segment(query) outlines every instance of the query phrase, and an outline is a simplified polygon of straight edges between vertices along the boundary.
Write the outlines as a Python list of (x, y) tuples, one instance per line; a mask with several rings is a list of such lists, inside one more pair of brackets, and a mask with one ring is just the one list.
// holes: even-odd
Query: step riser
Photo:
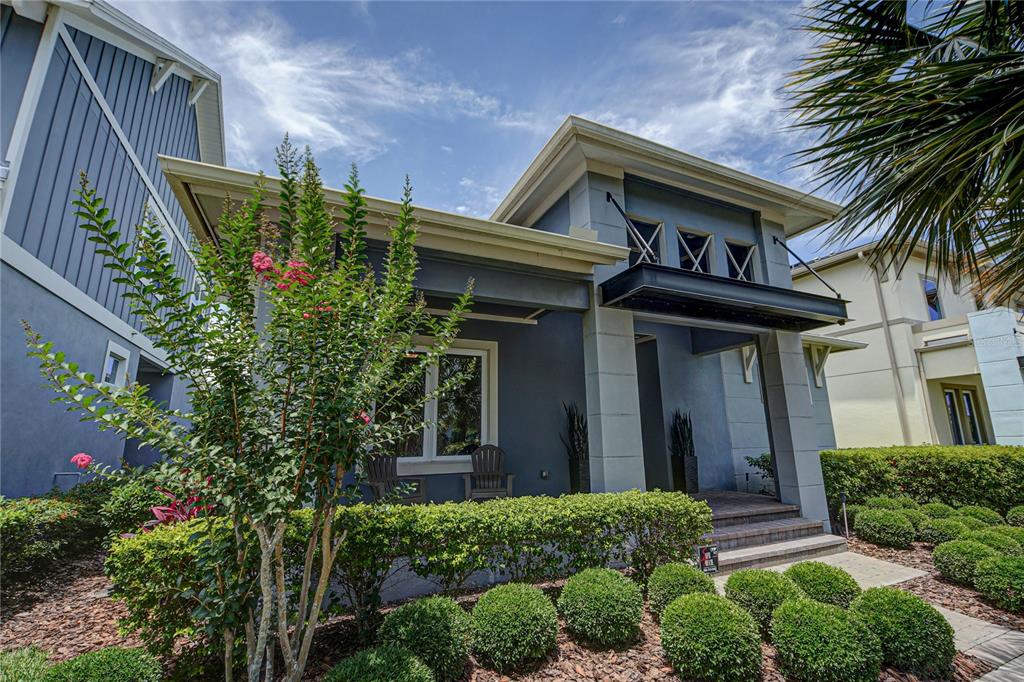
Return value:
[(720, 557), (719, 573), (724, 574), (746, 568), (763, 568), (788, 563), (813, 559), (843, 552), (847, 550), (845, 543), (790, 552), (783, 554), (767, 557), (740, 558), (734, 561), (724, 557)]
[(733, 526), (743, 525), (768, 521), (787, 519), (798, 518), (800, 513), (798, 508), (791, 510), (750, 513), (746, 515), (721, 518), (713, 518), (713, 526), (716, 531)]
[(721, 551), (746, 547), (758, 546), (777, 542), (781, 542), (819, 535), (822, 533), (822, 527), (818, 525), (813, 527), (767, 531), (753, 535), (736, 538), (711, 538), (712, 542), (716, 543)]

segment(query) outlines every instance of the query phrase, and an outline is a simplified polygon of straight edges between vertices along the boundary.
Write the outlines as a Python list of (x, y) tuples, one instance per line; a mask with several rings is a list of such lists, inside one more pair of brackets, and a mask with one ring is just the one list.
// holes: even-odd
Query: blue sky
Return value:
[[(798, 4), (771, 2), (616, 3), (612, 2), (531, 3), (127, 2), (117, 0), (116, 5), (222, 74), (229, 165), (273, 172), (273, 148), (287, 130), (297, 142), (312, 145), (328, 184), (338, 187), (354, 160), (369, 194), (397, 198), (405, 173), (412, 177), (416, 204), (487, 217), (566, 115), (581, 115), (764, 177), (809, 190), (814, 180), (806, 171), (792, 169), (791, 153), (800, 147), (801, 135), (788, 130), (781, 85), (808, 47), (807, 37), (796, 29)], [(802, 244), (804, 256), (814, 251)]]

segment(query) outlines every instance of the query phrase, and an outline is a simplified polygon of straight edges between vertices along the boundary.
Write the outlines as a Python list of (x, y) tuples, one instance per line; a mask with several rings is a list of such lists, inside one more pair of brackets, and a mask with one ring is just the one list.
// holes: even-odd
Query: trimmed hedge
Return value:
[(21, 498), (17, 499), (0, 499), (0, 536), (3, 540), (3, 559), (0, 563), (0, 579), (4, 582), (26, 578), (38, 568), (58, 559), (78, 541), (80, 526), (80, 508), (73, 503), (53, 498)]
[(986, 507), (975, 505), (967, 505), (956, 510), (956, 516), (965, 516), (975, 518), (989, 525), (995, 525), (1003, 523), (1003, 518), (998, 512)]
[(861, 503), (871, 497), (907, 495), (918, 502), (941, 501), (958, 505), (979, 505), (1003, 512), (1016, 505), (1024, 505), (1024, 448), (1012, 446), (932, 446), (928, 445), (826, 450), (821, 452), (822, 471), (828, 499), (833, 509), (838, 508), (841, 493), (846, 491), (848, 503)]
[(0, 651), (0, 680), (14, 682), (42, 682), (48, 666), (47, 653), (35, 646), (30, 646), (24, 648), (8, 651)]
[(795, 599), (783, 603), (774, 613), (771, 626), (772, 639), (777, 651), (780, 670), (790, 682), (876, 682), (879, 675), (883, 656), (880, 642), (864, 621), (837, 607), (806, 599)]
[(1019, 505), (1011, 508), (1007, 511), (1006, 518), (1007, 523), (1013, 526), (1024, 527), (1024, 505)]
[(667, 606), (677, 598), (686, 594), (697, 593), (717, 594), (714, 580), (702, 571), (692, 565), (675, 562), (661, 565), (653, 572), (648, 581), (648, 597), (650, 608), (655, 615), (660, 617)]
[(973, 516), (963, 515), (955, 515), (953, 518), (961, 522), (969, 531), (984, 530), (991, 527), (989, 523)]
[(731, 574), (725, 583), (725, 596), (749, 612), (759, 627), (762, 637), (766, 639), (769, 637), (772, 612), (785, 601), (805, 596), (799, 586), (788, 577), (780, 573), (765, 569), (742, 569)]
[(954, 518), (934, 518), (922, 524), (918, 531), (918, 538), (921, 542), (932, 545), (938, 545), (953, 540), (957, 539), (969, 531), (965, 525), (958, 519)]
[(47, 670), (43, 678), (44, 682), (160, 682), (162, 674), (161, 666), (153, 656), (139, 649), (127, 649), (116, 647), (109, 647), (96, 651), (82, 654), (53, 666)]
[(1024, 557), (1003, 557), (991, 557), (978, 562), (975, 568), (974, 585), (976, 589), (1000, 608), (1016, 613), (1024, 613)]
[(99, 510), (99, 517), (108, 531), (114, 535), (130, 532), (137, 532), (145, 522), (153, 519), (152, 507), (169, 503), (169, 499), (156, 490), (154, 481), (144, 474), (140, 474), (129, 479), (123, 484), (113, 488)]
[(808, 597), (817, 601), (845, 608), (849, 606), (850, 602), (860, 594), (861, 590), (859, 586), (849, 573), (840, 568), (816, 561), (803, 561), (790, 566), (783, 574), (788, 577), (801, 588)]
[(899, 669), (927, 679), (946, 679), (949, 675), (956, 650), (954, 642), (954, 631), (944, 616), (932, 606), (918, 596), (899, 589), (882, 587), (869, 589), (851, 603), (850, 612), (865, 621), (880, 641), (885, 663)]
[(681, 678), (711, 682), (754, 682), (761, 679), (762, 655), (757, 625), (749, 613), (729, 600), (714, 594), (694, 593), (678, 597), (664, 611), (660, 626), (661, 644), (666, 656)]
[(992, 526), (991, 531), (1005, 535), (1015, 540), (1024, 548), (1024, 527), (1020, 527), (1007, 525), (1000, 525), (998, 526)]
[(938, 545), (934, 550), (933, 555), (934, 565), (941, 575), (951, 581), (962, 585), (973, 586), (977, 564), (981, 561), (993, 557), (1000, 556), (1000, 553), (990, 547), (979, 542), (966, 540), (955, 540)]
[(497, 672), (504, 672), (528, 662), (542, 658), (556, 646), (558, 619), (556, 608), (544, 593), (534, 586), (516, 583), (510, 583), (493, 588), (482, 595), (473, 610), (473, 650), (484, 660), (490, 663)]
[(915, 530), (915, 537), (919, 536), (922, 527), (932, 521), (932, 518), (925, 513), (917, 509), (900, 509), (896, 511), (910, 521)]
[(909, 497), (904, 495), (894, 497), (886, 496), (875, 496), (867, 498), (864, 502), (865, 506), (872, 508), (888, 509), (892, 510), (909, 509), (916, 509), (920, 506), (916, 501)]
[(414, 655), (429, 667), (438, 681), (443, 682), (458, 679), (462, 674), (469, 657), (469, 650), (472, 622), (470, 615), (451, 598), (440, 596), (429, 596), (398, 607), (386, 616), (378, 633), (378, 639), (381, 645), (392, 645), (404, 648)]
[(920, 510), (925, 513), (930, 517), (934, 519), (943, 519), (951, 517), (956, 514), (956, 510), (952, 507), (943, 503), (937, 502), (932, 502), (921, 505)]
[(634, 641), (639, 633), (639, 626), (643, 613), (643, 597), (641, 589), (637, 584), (617, 571), (605, 568), (591, 568), (572, 576), (566, 582), (558, 599), (557, 606), (565, 621), (567, 629), (580, 639), (605, 647), (614, 647)]
[(885, 509), (866, 509), (858, 514), (854, 529), (857, 537), (867, 542), (886, 547), (903, 548), (909, 548), (915, 538), (916, 534), (913, 523), (898, 511)]
[(975, 531), (970, 531), (961, 536), (959, 539), (979, 542), (988, 546), (1003, 554), (1012, 556), (1022, 554), (1022, 548), (1019, 542), (1012, 538), (1002, 533), (997, 532), (992, 526), (986, 529)]
[(324, 682), (434, 682), (435, 678), (428, 666), (405, 649), (394, 645), (386, 645), (371, 649), (367, 649), (343, 660), (324, 677)]

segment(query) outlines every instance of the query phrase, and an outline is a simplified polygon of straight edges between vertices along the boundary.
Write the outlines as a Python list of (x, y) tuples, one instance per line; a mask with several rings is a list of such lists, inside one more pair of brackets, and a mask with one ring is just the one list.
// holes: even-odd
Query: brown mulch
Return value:
[(915, 542), (910, 550), (881, 547), (852, 537), (847, 540), (849, 550), (871, 557), (931, 573), (935, 571), (932, 559), (932, 549), (930, 545)]
[(110, 646), (139, 647), (143, 642), (135, 635), (123, 637), (117, 632), (117, 620), (128, 614), (125, 606), (108, 598), (111, 584), (102, 571), (104, 554), (99, 552), (63, 565), (40, 581), (5, 594), (0, 629), (0, 649), (8, 650), (35, 645), (48, 652), (51, 660), (61, 661), (82, 653)]

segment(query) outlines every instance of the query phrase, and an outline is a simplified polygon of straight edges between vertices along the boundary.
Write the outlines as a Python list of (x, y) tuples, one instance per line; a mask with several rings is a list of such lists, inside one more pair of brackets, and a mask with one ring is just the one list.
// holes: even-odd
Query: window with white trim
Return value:
[[(462, 457), (466, 458), (480, 445), (492, 442), (493, 436), (490, 432), (491, 416), (491, 354), (485, 349), (452, 347), (438, 364), (428, 369), (422, 381), (410, 387), (407, 399), (432, 393), (440, 385), (458, 373), (467, 373), (467, 379), (458, 389), (439, 399), (432, 399), (424, 406), (424, 428), (399, 445), (396, 453), (406, 461), (450, 460)], [(410, 353), (409, 364), (416, 362), (415, 353)]]
[(101, 382), (112, 386), (123, 387), (127, 385), (127, 372), (131, 354), (129, 350), (112, 341), (108, 341), (107, 349), (104, 358), (101, 374)]
[(680, 268), (686, 270), (707, 274), (711, 274), (711, 253), (712, 235), (693, 232), (679, 228), (676, 233), (679, 245)]
[(728, 277), (739, 280), (751, 282), (755, 281), (754, 274), (754, 257), (756, 253), (756, 246), (749, 244), (743, 244), (731, 242), (726, 242), (726, 251), (728, 271)]
[(630, 221), (635, 230), (627, 226), (628, 243), (630, 250), (629, 265), (632, 266), (639, 262), (654, 263), (661, 263), (660, 241), (663, 224), (648, 222), (630, 217)]

